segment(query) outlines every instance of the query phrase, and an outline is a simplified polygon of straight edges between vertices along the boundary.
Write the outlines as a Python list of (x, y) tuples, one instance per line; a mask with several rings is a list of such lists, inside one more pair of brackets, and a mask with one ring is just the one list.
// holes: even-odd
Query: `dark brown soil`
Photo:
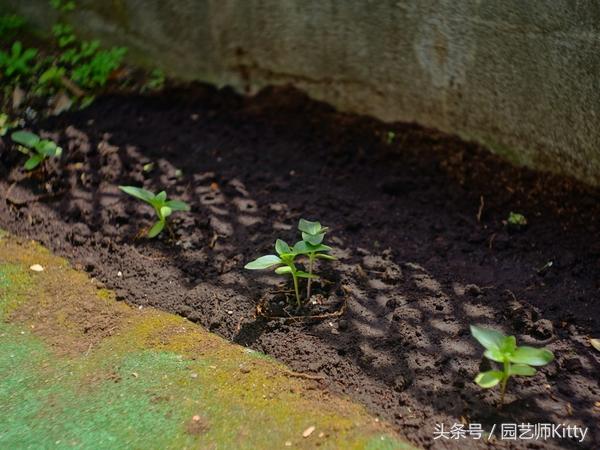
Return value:
[[(267, 353), (287, 363), (293, 370), (323, 376), (329, 389), (349, 395), (392, 424), (411, 441), (426, 448), (597, 448), (599, 444), (600, 356), (589, 344), (589, 337), (600, 337), (600, 240), (600, 193), (566, 179), (511, 167), (474, 144), (411, 124), (386, 125), (368, 118), (339, 113), (290, 89), (270, 89), (248, 99), (197, 85), (151, 97), (104, 96), (87, 109), (52, 118), (33, 126), (57, 138), (65, 150), (62, 160), (50, 166), (48, 176), (24, 179), (19, 167), (24, 158), (4, 140), (0, 152), (0, 227), (40, 241), (75, 262), (133, 305), (157, 307), (180, 314), (232, 340)], [(256, 303), (281, 280), (268, 272), (243, 271), (243, 264), (271, 250), (277, 236), (293, 243), (297, 238), (296, 225), (298, 218), (317, 219), (331, 229), (326, 239), (340, 259), (319, 268), (338, 277), (340, 286), (329, 297), (333, 303), (348, 295), (347, 311), (339, 318), (296, 323), (255, 317)], [(516, 335), (519, 342), (551, 348), (557, 360), (529, 379), (511, 380), (505, 407), (496, 409), (497, 390), (482, 391), (472, 381), (482, 363), (482, 350), (469, 333), (469, 324), (489, 325)], [(567, 440), (490, 443), (472, 440), (433, 441), (434, 425), (479, 422), (489, 431), (493, 424), (531, 422), (576, 424), (591, 428), (583, 445)], [(141, 229), (151, 224), (151, 210), (118, 191), (117, 184), (143, 185), (189, 202), (193, 211), (172, 216), (173, 241), (166, 233), (157, 240), (134, 239)], [(525, 215), (529, 223), (524, 231), (510, 231), (503, 223), (511, 210)], [(154, 171), (145, 174), (143, 164), (155, 162)], [(390, 144), (387, 131), (396, 133)]]

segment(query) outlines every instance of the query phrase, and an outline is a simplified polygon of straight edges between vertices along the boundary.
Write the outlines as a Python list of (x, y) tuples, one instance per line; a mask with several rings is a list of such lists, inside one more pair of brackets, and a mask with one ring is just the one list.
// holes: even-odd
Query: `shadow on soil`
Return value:
[[(600, 246), (594, 245), (600, 223), (598, 192), (566, 180), (508, 166), (474, 145), (411, 125), (385, 125), (369, 119), (340, 114), (293, 91), (272, 89), (249, 100), (203, 87), (147, 98), (103, 97), (86, 110), (49, 119), (38, 127), (54, 134), (66, 151), (62, 163), (51, 169), (47, 189), (52, 195), (35, 201), (25, 188), (26, 202), (7, 196), (0, 224), (17, 233), (37, 239), (76, 262), (118, 293), (117, 298), (178, 313), (233, 341), (268, 353), (299, 371), (325, 377), (324, 384), (365, 404), (370, 410), (395, 423), (397, 429), (418, 445), (431, 446), (435, 423), (483, 423), (486, 430), (502, 423), (569, 423), (591, 428), (586, 442), (590, 449), (600, 437), (597, 429), (600, 358), (589, 345), (589, 337), (600, 335), (598, 292)], [(271, 250), (277, 236), (292, 242), (298, 237), (295, 229), (298, 218), (318, 219), (331, 228), (328, 239), (340, 261), (332, 265), (350, 298), (344, 317), (312, 324), (292, 324), (255, 318), (255, 306), (262, 293), (281, 281), (271, 274), (244, 273), (244, 263)], [(485, 324), (517, 335), (519, 342), (551, 348), (558, 359), (532, 378), (511, 381), (507, 406), (496, 409), (497, 392), (479, 390), (471, 379), (487, 366), (481, 359), (482, 350), (468, 334), (469, 324)], [(118, 184), (142, 185), (192, 204), (192, 213), (172, 216), (173, 240), (167, 234), (155, 241), (136, 239), (141, 229), (151, 224), (151, 210), (118, 192)], [(4, 193), (23, 176), (5, 139), (2, 152)], [(502, 222), (513, 209), (529, 218), (529, 229), (509, 234)], [(445, 443), (451, 448), (476, 448), (481, 444), (471, 439)], [(551, 439), (543, 448), (575, 448), (581, 444)], [(393, 143), (385, 139), (388, 129), (396, 132)]]

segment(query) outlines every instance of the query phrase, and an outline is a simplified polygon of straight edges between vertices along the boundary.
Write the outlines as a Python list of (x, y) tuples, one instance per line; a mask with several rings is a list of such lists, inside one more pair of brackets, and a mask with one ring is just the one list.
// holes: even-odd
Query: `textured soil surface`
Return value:
[[(476, 145), (416, 125), (384, 124), (364, 117), (342, 114), (289, 89), (270, 89), (248, 99), (199, 85), (148, 97), (105, 96), (85, 110), (48, 119), (31, 127), (58, 140), (64, 149), (62, 160), (49, 164), (46, 172), (25, 176), (20, 168), (25, 158), (4, 139), (0, 152), (0, 227), (39, 241), (72, 260), (133, 305), (154, 306), (186, 317), (231, 340), (272, 355), (297, 371), (323, 378), (322, 384), (365, 404), (369, 410), (392, 422), (407, 439), (425, 448), (597, 448), (600, 438), (600, 354), (589, 345), (589, 337), (600, 337), (600, 239), (600, 193), (568, 180), (509, 166)], [(321, 264), (318, 271), (333, 283), (323, 299), (336, 305), (347, 302), (343, 315), (319, 321), (294, 322), (256, 317), (256, 305), (268, 290), (281, 289), (281, 279), (268, 272), (245, 272), (243, 264), (271, 250), (276, 238), (297, 241), (296, 223), (300, 217), (320, 221), (331, 229), (325, 239), (340, 260)], [(557, 360), (530, 378), (510, 381), (505, 407), (497, 409), (497, 390), (482, 391), (472, 381), (479, 369), (487, 369), (482, 349), (468, 332), (470, 323), (491, 326), (517, 336), (520, 343), (551, 348)], [(500, 441), (498, 429), (492, 441), (433, 439), (435, 424), (480, 423), (487, 432), (501, 423), (576, 424), (590, 428), (582, 445), (572, 440)], [(154, 241), (137, 237), (152, 224), (152, 210), (117, 190), (119, 184), (141, 185), (191, 203), (192, 212), (172, 215), (171, 230)], [(503, 222), (512, 210), (526, 215), (528, 227), (511, 231)]]

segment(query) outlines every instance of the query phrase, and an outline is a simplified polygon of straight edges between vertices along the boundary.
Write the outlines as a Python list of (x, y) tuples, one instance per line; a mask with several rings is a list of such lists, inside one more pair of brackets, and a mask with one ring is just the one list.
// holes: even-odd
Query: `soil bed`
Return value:
[[(483, 448), (486, 443), (471, 439), (433, 441), (434, 424), (481, 423), (485, 431), (502, 423), (564, 423), (591, 427), (583, 445), (570, 440), (530, 441), (532, 448), (594, 448), (599, 441), (600, 355), (589, 344), (589, 337), (600, 337), (598, 290), (600, 265), (600, 194), (570, 180), (511, 167), (472, 143), (410, 124), (383, 124), (372, 119), (339, 113), (290, 89), (269, 89), (250, 99), (198, 85), (149, 97), (104, 96), (85, 110), (54, 117), (35, 126), (58, 140), (65, 150), (60, 164), (53, 164), (44, 181), (24, 177), (19, 168), (25, 159), (4, 140), (0, 150), (0, 227), (37, 240), (77, 263), (131, 304), (154, 306), (186, 317), (231, 340), (268, 353), (298, 370), (321, 378), (331, 390), (349, 395), (393, 423), (410, 441), (427, 448)], [(326, 240), (340, 261), (319, 266), (337, 278), (329, 313), (345, 294), (347, 302), (343, 315), (319, 321), (268, 320), (256, 315), (256, 305), (268, 290), (276, 290), (281, 279), (268, 272), (243, 271), (243, 264), (271, 250), (277, 237), (293, 242), (297, 237), (296, 226), (299, 217), (316, 220), (331, 228)], [(469, 324), (490, 325), (516, 335), (520, 343), (551, 348), (557, 359), (532, 378), (511, 381), (504, 409), (496, 409), (497, 391), (481, 391), (472, 381), (480, 366), (483, 351), (469, 334)], [(192, 212), (172, 215), (173, 240), (166, 233), (158, 240), (135, 239), (141, 228), (151, 225), (151, 210), (118, 191), (118, 184), (143, 185), (191, 203)], [(529, 223), (525, 231), (509, 232), (503, 222), (511, 210), (525, 215)], [(494, 447), (523, 448), (526, 442), (495, 441)], [(147, 163), (155, 163), (152, 172), (143, 171)]]

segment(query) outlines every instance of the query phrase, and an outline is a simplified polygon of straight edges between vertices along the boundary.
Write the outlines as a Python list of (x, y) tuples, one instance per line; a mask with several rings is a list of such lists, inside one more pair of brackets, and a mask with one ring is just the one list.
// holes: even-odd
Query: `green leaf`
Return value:
[(280, 255), (286, 254), (290, 254), (293, 252), (292, 251), (289, 246), (286, 242), (280, 239), (277, 239), (275, 245), (276, 252)]
[(322, 244), (317, 245), (313, 245), (309, 244), (309, 248), (310, 248), (315, 252), (328, 252), (332, 250), (332, 249), (330, 246)]
[(37, 54), (37, 49), (30, 48), (25, 51), (22, 56), (22, 60), (25, 62), (30, 60), (34, 58)]
[(302, 255), (307, 254), (311, 252), (311, 250), (309, 250), (308, 244), (304, 241), (299, 241), (294, 244), (292, 251), (298, 255)]
[(282, 260), (278, 256), (274, 255), (266, 255), (260, 257), (244, 266), (245, 269), (254, 270), (260, 270), (267, 269), (274, 266), (282, 263)]
[(591, 345), (598, 351), (600, 352), (600, 339), (595, 339), (593, 337), (590, 341)]
[(26, 131), (18, 131), (12, 133), (11, 136), (12, 140), (15, 142), (30, 148), (34, 148), (35, 146), (40, 140), (39, 136), (33, 133)]
[(314, 235), (303, 232), (302, 235), (303, 240), (307, 242), (309, 244), (315, 246), (319, 245), (323, 241), (325, 234), (326, 233), (322, 233), (316, 234)]
[(22, 49), (22, 45), (20, 41), (15, 41), (12, 46), (11, 48), (11, 52), (13, 55), (18, 57), (21, 53)]
[(475, 381), (478, 385), (484, 388), (490, 388), (495, 386), (502, 381), (503, 377), (503, 373), (501, 371), (492, 370), (480, 373), (476, 376)]
[(119, 186), (119, 189), (128, 194), (132, 196), (148, 203), (151, 203), (154, 198), (155, 197), (153, 193), (149, 191), (142, 188), (131, 186)]
[(551, 362), (555, 358), (552, 352), (544, 348), (540, 349), (526, 346), (522, 347), (518, 347), (513, 354), (509, 356), (509, 360), (514, 363), (521, 364), (526, 364), (534, 366), (542, 366)]
[(504, 360), (505, 354), (503, 353), (498, 349), (490, 349), (492, 350), (487, 350), (484, 352), (484, 356), (489, 359), (493, 361), (500, 362), (500, 363), (504, 362)]
[(162, 191), (157, 194), (156, 193), (155, 200), (162, 203), (163, 203), (166, 201), (167, 195), (165, 191)]
[(60, 67), (52, 66), (41, 74), (38, 81), (41, 84), (50, 83), (54, 83), (60, 81), (61, 77), (65, 76), (65, 67)]
[(302, 271), (297, 271), (296, 274), (299, 278), (305, 278), (318, 279), (319, 277), (319, 276), (314, 274), (310, 274), (306, 272)]
[(290, 266), (282, 266), (275, 269), (275, 273), (280, 274), (278, 275), (291, 274), (292, 272), (292, 270)]
[(172, 214), (172, 210), (171, 208), (167, 206), (164, 206), (159, 209), (160, 215), (163, 219), (166, 218)]
[(470, 326), (471, 333), (476, 340), (484, 347), (489, 350), (499, 349), (505, 337), (503, 334), (495, 330), (474, 326)]
[(29, 171), (35, 168), (44, 160), (44, 156), (42, 155), (37, 154), (32, 156), (26, 161), (24, 165), (24, 169)]
[(160, 234), (162, 230), (163, 230), (165, 226), (165, 221), (163, 220), (159, 220), (161, 221), (156, 222), (149, 231), (147, 235), (149, 238), (153, 238)]
[(306, 241), (302, 240), (297, 242), (293, 247), (293, 251), (298, 254), (305, 254), (321, 252), (327, 252), (333, 249), (326, 245), (322, 244), (314, 245)]
[(56, 148), (57, 150), (57, 145), (53, 141), (47, 140), (43, 139), (45, 140), (40, 140), (35, 146), (35, 148), (38, 152), (47, 156), (55, 156)]
[(174, 211), (188, 211), (190, 210), (190, 206), (186, 203), (182, 201), (176, 200), (171, 200), (166, 202), (166, 205)]
[(293, 264), (294, 260), (295, 259), (297, 255), (294, 253), (283, 253), (279, 255), (279, 256), (284, 264), (290, 265)]
[(510, 375), (531, 376), (535, 375), (536, 371), (536, 369), (528, 365), (524, 364), (514, 364), (510, 366)]
[(314, 235), (320, 232), (322, 228), (320, 223), (316, 221), (314, 222), (303, 219), (300, 219), (299, 222), (298, 227), (299, 231), (310, 234), (310, 235)]
[(500, 351), (505, 354), (511, 354), (515, 351), (517, 347), (516, 344), (516, 340), (515, 336), (505, 336), (500, 345)]

